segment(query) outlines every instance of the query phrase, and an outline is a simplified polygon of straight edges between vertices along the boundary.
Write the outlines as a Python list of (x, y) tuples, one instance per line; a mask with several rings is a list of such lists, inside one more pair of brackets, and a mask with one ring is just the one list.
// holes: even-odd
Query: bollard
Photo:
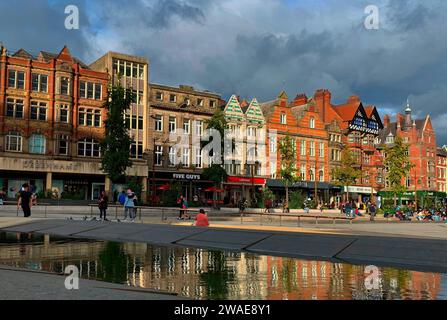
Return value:
[(298, 227), (302, 226), (301, 225), (300, 220), (301, 217), (300, 216), (297, 217), (298, 219), (297, 218), (298, 222)]
[(116, 211), (115, 220), (118, 220), (118, 206), (115, 207), (116, 210), (114, 211)]
[(318, 225), (318, 217), (315, 218), (316, 221), (316, 225)]

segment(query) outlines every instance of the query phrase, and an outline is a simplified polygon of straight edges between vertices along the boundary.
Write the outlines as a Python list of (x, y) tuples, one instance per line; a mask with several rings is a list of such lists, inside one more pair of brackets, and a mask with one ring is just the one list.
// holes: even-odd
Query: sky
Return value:
[[(67, 44), (72, 53), (89, 65), (109, 50), (144, 56), (150, 60), (150, 82), (170, 85), (188, 84), (200, 89), (220, 93), (226, 99), (235, 94), (248, 99), (256, 97), (259, 101), (274, 100), (283, 89), (292, 100), (297, 93), (306, 93), (310, 98), (318, 88), (331, 89), (334, 103), (344, 103), (350, 95), (359, 95), (365, 105), (375, 104), (383, 116), (386, 112), (392, 115), (403, 110), (408, 98), (417, 118), (431, 115), (438, 137), (438, 145), (447, 144), (447, 38), (447, 1), (443, 0), (177, 0), (17, 0), (13, 1), (0, 1), (0, 39), (10, 52), (23, 48), (36, 55), (40, 50), (58, 52)], [(64, 9), (69, 5), (76, 5), (79, 10), (79, 30), (67, 30), (64, 23), (67, 16)], [(369, 15), (364, 9), (371, 4), (378, 8), (379, 29), (365, 29), (365, 21)]]

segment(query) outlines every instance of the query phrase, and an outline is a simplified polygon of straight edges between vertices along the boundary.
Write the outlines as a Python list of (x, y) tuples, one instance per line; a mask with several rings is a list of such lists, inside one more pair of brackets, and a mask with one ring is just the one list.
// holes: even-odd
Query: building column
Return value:
[(148, 197), (148, 177), (142, 177), (141, 186), (142, 184), (142, 193), (141, 197), (143, 198), (141, 200), (143, 203), (147, 203)]
[(52, 172), (47, 172), (46, 180), (45, 189), (47, 193), (51, 193), (52, 191)]
[(107, 175), (105, 178), (105, 193), (110, 197), (108, 198), (112, 199), (113, 201), (113, 197), (111, 198), (109, 198), (114, 195), (112, 195), (112, 183), (109, 177)]

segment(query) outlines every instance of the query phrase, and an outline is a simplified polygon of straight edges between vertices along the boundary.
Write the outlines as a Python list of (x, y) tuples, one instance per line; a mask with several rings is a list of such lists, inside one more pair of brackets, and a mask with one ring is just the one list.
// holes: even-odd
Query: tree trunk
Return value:
[(398, 194), (394, 193), (394, 207), (398, 206), (397, 205), (397, 195)]
[(288, 208), (289, 206), (289, 189), (287, 183), (286, 186), (286, 198), (285, 207)]

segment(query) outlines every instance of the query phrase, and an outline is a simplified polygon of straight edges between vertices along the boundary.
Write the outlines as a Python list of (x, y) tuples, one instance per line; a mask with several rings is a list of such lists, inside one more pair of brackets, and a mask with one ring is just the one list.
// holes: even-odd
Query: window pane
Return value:
[(17, 72), (17, 78), (18, 76), (17, 83), (17, 88), (20, 89), (24, 89), (25, 87), (25, 73), (23, 72)]
[(41, 75), (40, 78), (40, 91), (43, 92), (47, 92), (48, 82), (48, 76), (44, 75)]
[(39, 75), (37, 74), (32, 74), (32, 91), (36, 92), (39, 91)]
[(87, 83), (87, 98), (89, 99), (93, 99), (93, 83), (89, 83), (91, 82)]
[(84, 82), (80, 82), (80, 94), (81, 98), (86, 98), (86, 83)]
[(10, 70), (9, 72), (8, 87), (10, 87), (15, 88), (16, 72), (14, 70)]
[(94, 99), (100, 100), (101, 98), (101, 84), (95, 84), (95, 95)]

